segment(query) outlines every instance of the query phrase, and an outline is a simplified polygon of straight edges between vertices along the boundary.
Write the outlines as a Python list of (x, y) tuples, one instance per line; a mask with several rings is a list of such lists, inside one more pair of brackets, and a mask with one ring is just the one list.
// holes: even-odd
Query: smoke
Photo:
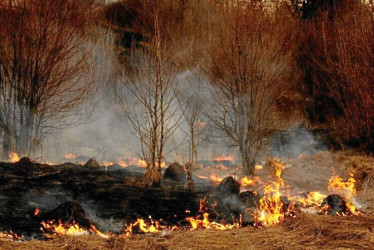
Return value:
[(272, 154), (276, 157), (283, 158), (295, 158), (301, 155), (306, 155), (311, 156), (315, 155), (318, 151), (322, 151), (327, 149), (324, 142), (322, 140), (318, 140), (314, 134), (306, 128), (301, 126), (295, 126), (297, 127), (292, 127), (287, 130), (280, 132), (275, 135), (271, 141), (270, 150)]

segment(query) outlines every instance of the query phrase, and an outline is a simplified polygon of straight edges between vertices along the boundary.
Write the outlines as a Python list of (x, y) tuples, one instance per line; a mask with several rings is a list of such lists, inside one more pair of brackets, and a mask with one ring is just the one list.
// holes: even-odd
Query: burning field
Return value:
[[(322, 152), (313, 157), (303, 156), (285, 163), (275, 158), (270, 158), (262, 165), (256, 165), (256, 175), (252, 177), (238, 177), (237, 170), (229, 160), (214, 160), (210, 166), (201, 166), (193, 176), (194, 190), (187, 189), (184, 168), (177, 163), (171, 164), (169, 168), (164, 168), (162, 185), (158, 187), (146, 186), (142, 181), (144, 168), (134, 160), (130, 165), (99, 164), (91, 158), (86, 164), (68, 163), (53, 165), (36, 163), (27, 158), (20, 158), (15, 154), (11, 154), (11, 163), (1, 163), (1, 196), (0, 227), (1, 248), (10, 249), (17, 248), (40, 249), (63, 248), (74, 249), (131, 248), (170, 249), (189, 248), (288, 248), (323, 247), (372, 248), (374, 244), (372, 202), (370, 195), (371, 157), (366, 164), (357, 165), (356, 157)], [(301, 177), (306, 173), (315, 168), (314, 180)], [(330, 168), (337, 163), (341, 164), (339, 168)]]

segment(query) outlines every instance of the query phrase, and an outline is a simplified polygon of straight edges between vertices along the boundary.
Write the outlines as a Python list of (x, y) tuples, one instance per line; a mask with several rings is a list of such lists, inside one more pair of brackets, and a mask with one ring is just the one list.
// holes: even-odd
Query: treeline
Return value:
[[(165, 147), (172, 138), (174, 132), (182, 127), (188, 141), (188, 164), (192, 169), (197, 160), (204, 129), (214, 129), (227, 145), (238, 148), (245, 174), (253, 174), (255, 163), (266, 154), (266, 148), (274, 134), (293, 125), (302, 124), (313, 130), (327, 134), (333, 148), (355, 147), (372, 152), (374, 147), (374, 7), (372, 1), (344, 0), (273, 0), (269, 1), (253, 0), (125, 0), (109, 4), (102, 4), (91, 1), (72, 1), (32, 0), (10, 1), (0, 4), (1, 27), (0, 54), (0, 132), (5, 153), (14, 150), (30, 154), (50, 129), (68, 123), (74, 109), (95, 90), (89, 76), (103, 65), (90, 57), (87, 44), (100, 43), (118, 59), (117, 72), (107, 82), (140, 142), (140, 153), (147, 164), (149, 179), (156, 183), (160, 181), (161, 165), (167, 152)], [(92, 35), (92, 30), (106, 30), (104, 39)], [(187, 73), (192, 76), (188, 83), (180, 78)]]

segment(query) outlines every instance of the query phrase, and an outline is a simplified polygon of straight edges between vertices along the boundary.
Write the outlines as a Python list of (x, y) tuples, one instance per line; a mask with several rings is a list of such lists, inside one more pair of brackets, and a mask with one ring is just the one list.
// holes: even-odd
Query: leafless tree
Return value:
[(163, 25), (160, 16), (161, 7), (163, 1), (145, 1), (148, 12), (153, 18), (153, 26), (151, 30), (144, 30), (148, 37), (147, 46), (143, 49), (134, 49), (131, 53), (129, 66), (125, 74), (125, 81), (120, 84), (114, 84), (113, 89), (117, 99), (123, 108), (125, 114), (140, 142), (142, 158), (147, 162), (147, 168), (146, 181), (159, 186), (161, 179), (161, 167), (164, 160), (166, 143), (171, 136), (178, 125), (180, 120), (177, 115), (178, 111), (178, 107), (175, 97), (174, 87), (176, 70), (174, 65), (167, 59), (170, 47), (164, 42), (166, 31), (162, 29)]
[(231, 140), (233, 146), (238, 146), (241, 155), (244, 174), (253, 174), (255, 163), (273, 131), (280, 127), (281, 120), (277, 114), (277, 104), (282, 97), (291, 87), (294, 82), (292, 47), (292, 24), (282, 10), (282, 5), (275, 4), (270, 6), (261, 1), (237, 1), (233, 3), (229, 1), (217, 1), (221, 4), (217, 7), (222, 14), (222, 19), (218, 28), (214, 30), (212, 42), (208, 45), (206, 50), (207, 60), (202, 63), (202, 67), (207, 74), (212, 84), (209, 97), (211, 109), (205, 112), (213, 125), (219, 129)]
[(4, 132), (3, 148), (6, 153), (11, 150), (15, 150), (25, 155), (31, 154), (40, 143), (46, 131), (60, 123), (69, 121), (72, 109), (78, 105), (90, 91), (92, 86), (86, 78), (89, 64), (88, 52), (85, 48), (87, 37), (87, 23), (91, 14), (91, 5), (86, 1), (60, 0), (23, 0), (17, 1), (5, 0), (0, 3), (0, 20), (1, 24), (0, 31), (1, 35), (0, 48), (0, 128)]

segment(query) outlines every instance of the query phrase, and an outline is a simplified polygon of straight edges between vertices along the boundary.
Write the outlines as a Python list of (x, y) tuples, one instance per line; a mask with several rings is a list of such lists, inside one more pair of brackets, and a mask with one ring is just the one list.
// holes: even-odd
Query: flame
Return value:
[(34, 212), (34, 216), (36, 216), (40, 214), (40, 209), (38, 208), (36, 208)]
[(210, 179), (208, 177), (201, 175), (197, 175), (197, 177), (201, 178), (199, 179), (204, 179), (205, 180)]
[(280, 187), (280, 183), (275, 182), (265, 186), (264, 195), (260, 200), (260, 210), (255, 212), (254, 217), (255, 217), (256, 225), (261, 226), (265, 226), (277, 224), (284, 218), (284, 213), (282, 213), (283, 204), (280, 199), (281, 195), (280, 190), (279, 192)]
[(67, 235), (74, 236), (88, 234), (88, 231), (82, 228), (79, 224), (74, 221), (71, 223), (62, 223), (60, 219), (57, 225), (54, 220), (51, 220), (46, 222), (42, 221), (41, 223), (44, 229), (58, 235)]
[[(328, 183), (328, 191), (331, 193), (340, 195), (346, 199), (346, 205), (349, 211), (348, 213), (354, 215), (360, 214), (360, 213), (352, 203), (353, 202), (355, 201), (356, 193), (356, 181), (353, 177), (355, 172), (351, 171), (348, 176), (350, 176), (347, 181), (343, 181), (343, 177), (333, 175), (330, 179)], [(348, 214), (343, 214), (344, 217)], [(323, 207), (321, 210), (323, 211)]]
[(78, 156), (77, 155), (72, 153), (67, 153), (69, 154), (66, 154), (63, 156), (67, 159), (74, 159)]
[(356, 189), (355, 185), (356, 181), (353, 177), (354, 173), (350, 172), (350, 177), (346, 182), (339, 176), (337, 176), (333, 175), (330, 179), (328, 183), (328, 190), (330, 193), (334, 193), (342, 196), (348, 200), (352, 199), (351, 198), (356, 196)]
[(276, 179), (272, 182), (264, 186), (264, 192), (263, 196), (260, 200), (260, 208), (254, 212), (255, 224), (257, 226), (267, 226), (277, 224), (281, 222), (286, 216), (292, 216), (293, 210), (293, 203), (287, 209), (287, 211), (284, 211), (284, 205), (281, 200), (281, 188), (284, 188), (284, 181), (281, 177), (282, 171), (284, 167), (282, 163), (278, 161), (272, 161), (272, 165), (274, 166), (275, 170), (275, 175)]
[(109, 161), (103, 161), (102, 164), (104, 167), (108, 167), (114, 165), (114, 163)]
[(10, 229), (9, 233), (5, 232), (0, 232), (0, 238), (3, 239), (18, 240), (24, 239), (23, 238), (24, 236), (22, 235), (20, 236), (15, 233), (11, 230)]
[(261, 165), (255, 165), (255, 169), (258, 170), (264, 169), (263, 168), (263, 166)]
[(141, 218), (138, 218), (135, 222), (130, 224), (131, 225), (126, 225), (125, 234), (125, 236), (129, 236), (134, 234), (134, 228), (137, 228), (140, 232), (147, 233), (151, 233), (155, 234), (165, 230), (173, 231), (179, 229), (179, 227), (177, 226), (169, 226), (161, 225), (162, 220), (158, 221), (157, 220), (153, 220), (151, 216), (149, 216), (149, 222)]
[(260, 181), (260, 177), (256, 176), (252, 179), (246, 176), (244, 177), (240, 180), (240, 182), (242, 186), (249, 186), (254, 185)]
[[(138, 158), (132, 158), (132, 159), (125, 157), (120, 157), (118, 158), (117, 159), (117, 164), (125, 168), (130, 166), (134, 166), (138, 167), (145, 168), (147, 167), (147, 163), (145, 160)], [(166, 162), (162, 162), (161, 164), (161, 168), (165, 168), (167, 167)]]
[(210, 176), (210, 180), (217, 184), (221, 182), (223, 179), (221, 177), (214, 173), (213, 172)]
[(209, 213), (205, 212), (203, 215), (203, 219), (189, 217), (185, 219), (190, 223), (191, 229), (189, 230), (206, 229), (212, 229), (219, 230), (224, 231), (222, 230), (227, 230), (235, 228), (239, 228), (241, 227), (241, 223), (239, 222), (237, 222), (233, 224), (223, 224), (209, 221)]
[(10, 162), (15, 163), (19, 162), (20, 160), (20, 159), (17, 153), (15, 152), (10, 152), (9, 154), (9, 158)]
[(222, 155), (217, 157), (213, 160), (217, 162), (226, 161), (234, 161), (234, 157), (235, 156), (231, 155), (226, 156)]
[(57, 235), (65, 235), (72, 236), (87, 235), (91, 233), (96, 234), (101, 237), (105, 238), (109, 238), (109, 236), (102, 233), (98, 230), (96, 228), (94, 225), (90, 225), (90, 229), (88, 230), (82, 228), (79, 224), (74, 221), (71, 223), (62, 223), (60, 219), (58, 223), (55, 223), (55, 220), (51, 220), (46, 222), (44, 221), (41, 222), (42, 226), (41, 230), (44, 232), (47, 231)]
[(320, 205), (327, 196), (318, 192), (309, 192), (306, 197), (300, 198), (297, 201), (304, 207), (319, 207)]

